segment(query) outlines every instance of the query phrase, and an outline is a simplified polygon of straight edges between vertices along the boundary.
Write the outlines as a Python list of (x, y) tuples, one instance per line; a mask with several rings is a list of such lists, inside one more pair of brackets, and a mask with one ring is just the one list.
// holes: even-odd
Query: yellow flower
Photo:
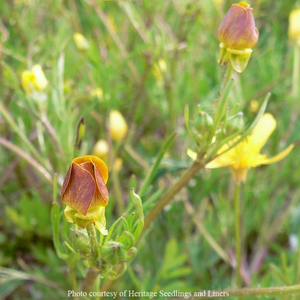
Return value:
[(61, 198), (63, 203), (67, 205), (64, 211), (65, 216), (68, 222), (75, 223), (82, 228), (84, 228), (88, 225), (94, 223), (96, 228), (103, 234), (107, 235), (105, 213), (105, 206), (107, 206), (109, 201), (109, 195), (106, 185), (108, 177), (108, 172), (106, 164), (96, 156), (88, 155), (73, 159), (72, 163), (68, 171), (64, 182), (62, 188)]
[[(260, 165), (266, 165), (280, 161), (290, 153), (294, 146), (295, 145), (291, 145), (281, 152), (273, 157), (269, 158), (265, 155), (259, 153), (276, 127), (276, 121), (272, 115), (268, 113), (265, 113), (254, 129), (250, 136), (246, 138), (225, 153), (220, 155), (205, 166), (207, 168), (212, 168), (229, 167), (230, 170), (236, 183), (245, 182), (248, 170), (253, 167), (254, 168)], [(221, 153), (225, 151), (241, 137), (238, 136), (220, 149), (217, 153)], [(188, 150), (188, 155), (195, 160), (197, 156), (195, 152)]]
[(25, 91), (29, 94), (31, 94), (34, 90), (39, 91), (41, 91), (45, 89), (48, 84), (48, 82), (40, 65), (34, 65), (31, 71), (27, 70), (23, 71), (22, 76), (22, 86)]
[(292, 10), (289, 16), (289, 23), (288, 34), (290, 38), (290, 39), (295, 40), (300, 46), (300, 9), (296, 9)]
[(73, 35), (73, 37), (74, 41), (78, 50), (81, 51), (85, 51), (89, 49), (89, 44), (87, 40), (81, 33), (77, 32)]
[(101, 139), (95, 144), (95, 145), (93, 149), (93, 155), (96, 156), (105, 161), (107, 161), (108, 154), (109, 152), (109, 148), (108, 144), (105, 140)]
[(126, 136), (128, 129), (127, 123), (122, 115), (119, 111), (114, 110), (110, 112), (109, 119), (109, 133), (112, 139), (116, 141), (120, 140)]
[(101, 100), (103, 99), (103, 90), (101, 88), (97, 87), (98, 88), (92, 89), (90, 93), (92, 97), (96, 97)]
[(252, 53), (252, 48), (257, 44), (259, 35), (257, 28), (255, 27), (255, 23), (253, 15), (253, 10), (247, 2), (240, 2), (237, 4), (233, 4), (224, 18), (218, 30), (218, 38), (221, 43), (220, 46), (221, 51), (219, 61), (220, 64), (225, 64), (229, 59), (234, 69), (240, 73), (245, 69)]

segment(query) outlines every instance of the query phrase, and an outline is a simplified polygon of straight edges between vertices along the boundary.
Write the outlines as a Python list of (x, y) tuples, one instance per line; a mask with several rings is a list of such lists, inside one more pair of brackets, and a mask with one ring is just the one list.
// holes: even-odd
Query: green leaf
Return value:
[(130, 192), (130, 196), (134, 204), (136, 211), (138, 215), (138, 217), (141, 221), (143, 225), (144, 223), (144, 216), (142, 202), (140, 196), (138, 195), (134, 192), (134, 188), (131, 188)]
[(53, 240), (56, 252), (59, 258), (63, 259), (64, 260), (68, 258), (70, 256), (69, 255), (64, 253), (62, 246), (59, 240), (60, 222), (59, 223), (60, 217), (60, 208), (58, 204), (57, 203), (53, 203), (51, 211), (51, 219), (53, 235)]
[(144, 196), (147, 190), (147, 189), (151, 183), (153, 178), (155, 175), (157, 171), (161, 161), (164, 155), (170, 146), (174, 139), (176, 135), (176, 133), (174, 133), (164, 144), (157, 155), (155, 163), (153, 164), (150, 171), (144, 181), (141, 188), (140, 189), (139, 193), (141, 196), (142, 197)]

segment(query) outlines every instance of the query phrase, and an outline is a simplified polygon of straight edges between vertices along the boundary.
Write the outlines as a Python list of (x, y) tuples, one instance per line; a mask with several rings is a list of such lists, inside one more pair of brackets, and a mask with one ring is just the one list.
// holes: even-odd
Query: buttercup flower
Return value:
[(299, 45), (300, 47), (300, 9), (295, 9), (293, 10), (292, 10), (289, 16), (289, 23), (288, 34), (290, 38), (291, 39), (297, 42)]
[[(276, 127), (276, 121), (272, 115), (268, 113), (265, 113), (254, 129), (250, 136), (247, 137), (238, 144), (223, 154), (222, 154), (210, 162), (204, 167), (209, 168), (229, 167), (230, 170), (236, 183), (245, 182), (248, 170), (253, 167), (254, 168), (260, 165), (266, 165), (280, 161), (290, 153), (294, 146), (295, 145), (291, 145), (281, 152), (273, 157), (269, 158), (265, 155), (260, 153), (261, 148), (263, 147)], [(219, 154), (225, 151), (241, 137), (238, 136), (222, 147), (218, 152)], [(188, 155), (195, 160), (197, 156), (195, 152), (188, 150)]]
[(96, 156), (88, 155), (73, 159), (72, 163), (68, 171), (64, 182), (62, 188), (61, 198), (63, 203), (67, 205), (64, 211), (65, 216), (68, 222), (75, 223), (82, 228), (85, 228), (89, 224), (94, 223), (96, 228), (103, 234), (107, 235), (105, 213), (105, 206), (107, 206), (109, 201), (108, 191), (106, 185), (108, 178), (108, 172), (106, 164)]
[(255, 26), (255, 22), (253, 16), (253, 10), (247, 2), (240, 2), (237, 4), (233, 4), (224, 18), (218, 30), (218, 38), (221, 43), (220, 46), (221, 51), (219, 61), (220, 64), (225, 64), (229, 59), (234, 69), (240, 73), (246, 68), (252, 52), (252, 48), (257, 44), (259, 35), (257, 28)]
[(110, 112), (109, 119), (109, 133), (112, 139), (116, 141), (120, 140), (126, 136), (128, 129), (127, 123), (126, 122), (124, 118), (120, 112), (115, 110), (113, 110)]
[(31, 71), (27, 70), (25, 70), (22, 74), (22, 86), (25, 91), (29, 94), (31, 94), (34, 90), (39, 91), (41, 91), (45, 89), (48, 84), (48, 81), (45, 76), (41, 66), (39, 65), (34, 65)]
[(81, 51), (85, 51), (89, 49), (89, 44), (87, 40), (81, 33), (77, 32), (73, 35), (73, 37), (74, 41), (78, 50)]

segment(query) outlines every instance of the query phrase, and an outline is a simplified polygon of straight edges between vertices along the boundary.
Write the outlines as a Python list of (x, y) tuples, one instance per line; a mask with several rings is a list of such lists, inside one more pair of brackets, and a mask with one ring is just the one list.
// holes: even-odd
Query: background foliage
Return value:
[[(131, 129), (124, 145), (112, 144), (123, 161), (123, 167), (118, 175), (123, 204), (127, 207), (131, 175), (135, 174), (139, 188), (163, 143), (177, 130), (177, 135), (143, 200), (145, 202), (171, 184), (191, 162), (185, 151), (193, 145), (184, 124), (183, 111), (186, 103), (194, 113), (199, 105), (209, 113), (213, 112), (224, 69), (217, 64), (218, 50), (217, 29), (231, 1), (172, 0), (160, 1), (142, 0), (99, 1), (85, 0), (13, 0), (0, 2), (0, 100), (18, 127), (32, 143), (52, 176), (56, 173), (61, 184), (74, 154), (76, 126), (82, 115), (86, 122), (86, 134), (81, 154), (90, 154), (98, 139), (109, 139), (107, 132), (107, 118), (110, 110), (116, 109), (122, 112)], [(195, 291), (221, 289), (233, 287), (233, 269), (230, 263), (224, 263), (198, 231), (193, 218), (187, 212), (182, 200), (189, 200), (196, 213), (196, 217), (228, 253), (233, 253), (232, 181), (227, 169), (203, 170), (173, 200), (155, 222), (149, 232), (139, 244), (137, 257), (130, 262), (126, 273), (114, 283), (107, 280), (102, 284), (114, 292), (129, 289), (152, 291)], [(72, 288), (68, 265), (57, 257), (53, 246), (50, 218), (51, 204), (53, 200), (52, 185), (24, 160), (8, 149), (0, 146), (0, 208), (0, 264), (2, 268), (0, 280), (0, 296), (9, 299), (64, 299), (67, 290)], [(243, 190), (243, 257), (248, 264), (249, 282), (244, 283), (252, 286), (277, 286), (295, 284), (300, 280), (300, 266), (298, 242), (300, 217), (298, 147), (288, 157), (276, 164), (251, 170)], [(291, 97), (293, 50), (287, 36), (288, 14), (295, 6), (295, 1), (252, 0), (252, 5), (260, 37), (246, 71), (241, 76), (235, 76), (235, 83), (230, 98), (231, 105), (238, 103), (237, 111), (243, 111), (245, 123), (249, 124), (256, 112), (254, 99), (260, 104), (268, 91), (272, 93), (267, 111), (272, 113), (277, 121), (277, 127), (263, 152), (273, 155), (290, 143), (298, 143), (300, 126), (298, 98)], [(21, 87), (20, 81), (22, 72), (37, 63), (41, 64), (50, 83), (47, 88), (46, 115), (54, 133), (41, 120), (36, 103), (30, 102)], [(14, 129), (0, 116), (0, 136), (17, 146), (33, 158), (37, 159)], [(120, 209), (117, 205), (115, 181), (109, 179), (110, 203), (106, 211), (108, 227), (120, 216)], [(91, 46), (87, 52), (78, 51), (72, 38), (74, 32), (82, 32)], [(96, 88), (103, 89), (103, 97), (98, 97), (91, 93)], [(78, 267), (76, 277), (83, 278), (83, 268)], [(145, 214), (152, 204), (145, 208)], [(262, 296), (256, 299), (268, 299)]]

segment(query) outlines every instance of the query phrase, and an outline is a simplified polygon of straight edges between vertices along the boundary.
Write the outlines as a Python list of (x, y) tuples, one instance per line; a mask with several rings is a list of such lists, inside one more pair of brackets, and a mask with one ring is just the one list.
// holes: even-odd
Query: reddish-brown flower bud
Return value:
[(247, 49), (251, 49), (257, 44), (259, 35), (257, 28), (255, 27), (255, 23), (253, 15), (253, 10), (247, 2), (241, 2), (237, 4), (233, 4), (227, 13), (222, 22), (218, 30), (218, 38), (220, 42), (224, 44), (226, 48), (241, 50)]
[(108, 172), (106, 164), (96, 156), (89, 155), (73, 159), (72, 163), (68, 171), (64, 182), (62, 188), (61, 198), (63, 203), (67, 205), (65, 210), (65, 214), (67, 221), (76, 223), (79, 226), (83, 228), (89, 224), (94, 223), (99, 230), (105, 234), (105, 224), (104, 207), (108, 205), (109, 199), (108, 191), (106, 185), (108, 177)]

